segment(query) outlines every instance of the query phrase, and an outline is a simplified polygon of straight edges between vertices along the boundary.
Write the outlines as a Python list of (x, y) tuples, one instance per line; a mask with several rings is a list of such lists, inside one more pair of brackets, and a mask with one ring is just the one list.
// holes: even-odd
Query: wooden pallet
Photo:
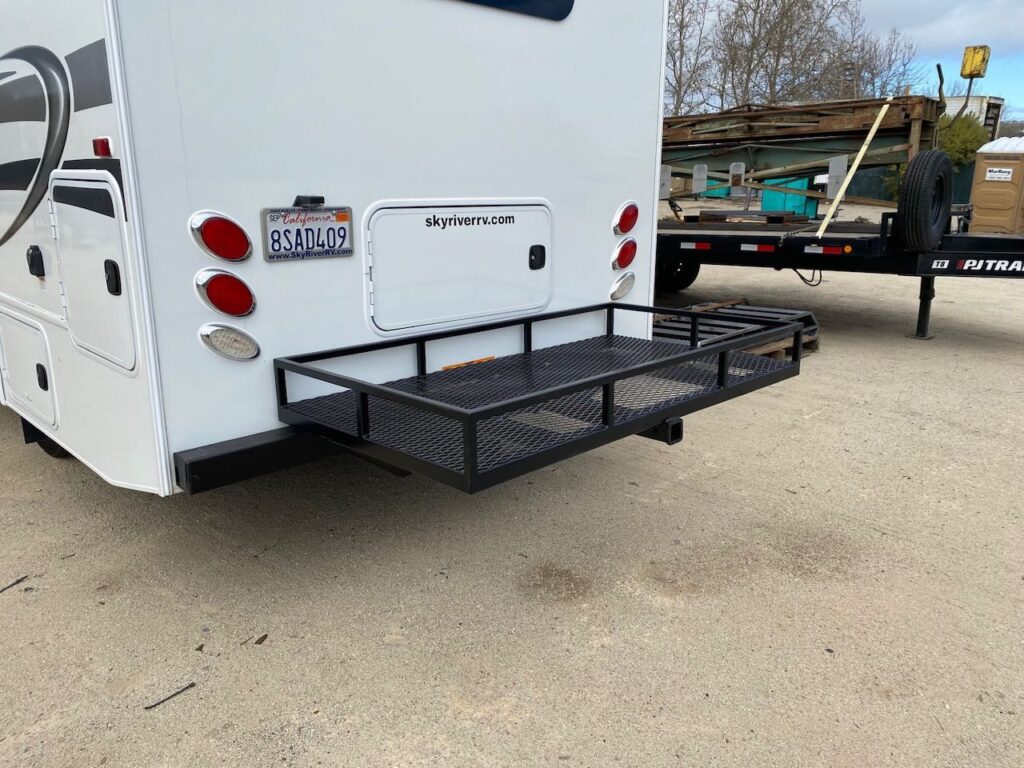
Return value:
[[(768, 357), (774, 359), (787, 359), (792, 357), (792, 341), (783, 340), (775, 343), (761, 346), (745, 351), (750, 354)], [(809, 338), (805, 336), (802, 343), (802, 357), (805, 357), (809, 354), (819, 351), (819, 340), (817, 336)]]
[(732, 221), (754, 221), (769, 224), (787, 224), (806, 223), (810, 220), (806, 215), (794, 213), (790, 211), (757, 211), (735, 210), (702, 210), (696, 215), (689, 215), (684, 217), (684, 223), (700, 223), (704, 224), (725, 223)]
[[(706, 334), (712, 336), (721, 331), (741, 332), (744, 317), (754, 324), (763, 319), (784, 320), (803, 324), (805, 329), (802, 341), (803, 356), (819, 350), (819, 326), (812, 313), (798, 310), (751, 306), (746, 299), (738, 298), (717, 302), (711, 302), (686, 308), (698, 312), (705, 312), (712, 316), (722, 314), (720, 320), (702, 323), (702, 337)], [(654, 337), (682, 341), (687, 341), (687, 328), (676, 319), (666, 316), (655, 316)], [(749, 353), (779, 359), (792, 355), (793, 339), (784, 339), (778, 341), (744, 350)]]

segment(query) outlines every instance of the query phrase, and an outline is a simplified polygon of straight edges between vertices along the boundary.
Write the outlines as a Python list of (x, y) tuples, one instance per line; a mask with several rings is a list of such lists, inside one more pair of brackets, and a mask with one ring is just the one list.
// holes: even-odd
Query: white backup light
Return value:
[(636, 275), (632, 272), (627, 272), (617, 279), (612, 287), (611, 294), (611, 300), (616, 301), (623, 298), (634, 288), (636, 281)]
[(243, 361), (253, 360), (260, 355), (260, 346), (253, 337), (238, 329), (227, 326), (210, 324), (200, 329), (200, 338), (208, 348), (228, 359)]

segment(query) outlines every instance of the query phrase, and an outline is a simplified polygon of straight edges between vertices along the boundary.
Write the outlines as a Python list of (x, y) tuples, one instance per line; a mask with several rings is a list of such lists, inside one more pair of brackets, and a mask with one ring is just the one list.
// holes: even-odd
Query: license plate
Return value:
[(352, 241), (352, 208), (281, 208), (263, 210), (264, 255), (267, 262), (320, 259), (352, 256), (354, 252)]

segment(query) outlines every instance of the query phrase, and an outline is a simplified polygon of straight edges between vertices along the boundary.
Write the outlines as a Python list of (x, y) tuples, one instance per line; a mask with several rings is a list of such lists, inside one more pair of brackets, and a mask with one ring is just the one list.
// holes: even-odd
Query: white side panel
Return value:
[[(495, 205), (458, 207), (386, 207), (374, 213), (369, 223), (372, 273), (371, 317), (378, 328), (388, 331), (430, 327), (514, 315), (542, 309), (551, 300), (553, 287), (552, 224), (550, 211), (544, 206)], [(543, 260), (531, 265), (531, 249), (542, 249)]]
[[(159, 398), (155, 388), (142, 280), (137, 248), (126, 247), (139, 218), (137, 205), (129, 203), (126, 226), (122, 189), (130, 177), (119, 111), (119, 84), (111, 71), (118, 68), (104, 0), (3, 0), (0, 27), (0, 164), (8, 189), (0, 192), (0, 313), (40, 331), (52, 363), (48, 371), (50, 392), (55, 398), (53, 414), (12, 397), (10, 391), (32, 386), (36, 370), (25, 367), (25, 386), (5, 387), (9, 405), (110, 483), (128, 488), (159, 493), (172, 492), (165, 446), (157, 435)], [(119, 214), (100, 225), (70, 209), (66, 223), (73, 229), (81, 251), (99, 259), (98, 272), (66, 252), (68, 272), (75, 289), (71, 307), (77, 342), (69, 331), (61, 292), (60, 267), (48, 203), (50, 177), (55, 174), (74, 180), (73, 185), (104, 188)], [(104, 305), (105, 283), (103, 260), (122, 258), (123, 304)], [(43, 252), (46, 275), (41, 278), (29, 275), (25, 257), (28, 246), (37, 244)], [(108, 138), (112, 157), (96, 157), (93, 139)], [(11, 79), (29, 77), (13, 99), (4, 89)]]

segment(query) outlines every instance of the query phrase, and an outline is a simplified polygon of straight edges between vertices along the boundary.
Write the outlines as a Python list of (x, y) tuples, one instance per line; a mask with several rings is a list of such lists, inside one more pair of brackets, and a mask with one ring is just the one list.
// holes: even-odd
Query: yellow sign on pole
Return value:
[(986, 73), (991, 51), (989, 46), (967, 46), (965, 50), (962, 64), (961, 77), (965, 79), (980, 78), (984, 78)]

